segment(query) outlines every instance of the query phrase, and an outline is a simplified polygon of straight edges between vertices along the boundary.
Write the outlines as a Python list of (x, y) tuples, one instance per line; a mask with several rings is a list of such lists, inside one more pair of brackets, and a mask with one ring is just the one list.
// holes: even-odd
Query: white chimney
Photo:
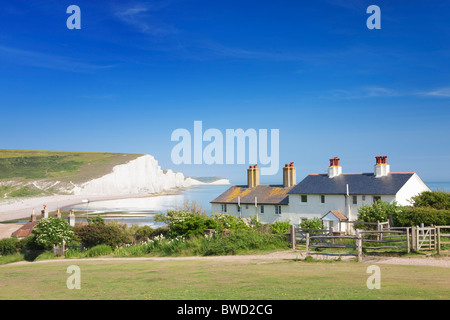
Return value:
[(70, 212), (69, 217), (68, 215), (68, 219), (69, 225), (73, 227), (74, 225), (75, 227), (75, 216), (73, 208)]
[(374, 173), (376, 178), (388, 176), (388, 175), (390, 171), (390, 167), (388, 163), (387, 165), (387, 156), (376, 156), (376, 163), (374, 167)]
[(339, 161), (340, 159), (336, 157), (330, 159), (330, 165), (328, 168), (328, 176), (329, 178), (333, 178), (339, 176), (342, 172), (342, 168), (339, 164)]

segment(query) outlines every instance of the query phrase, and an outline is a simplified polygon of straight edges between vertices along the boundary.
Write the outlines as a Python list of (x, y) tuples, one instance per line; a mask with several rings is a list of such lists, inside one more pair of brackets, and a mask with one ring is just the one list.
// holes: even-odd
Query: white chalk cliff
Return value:
[(162, 170), (157, 161), (152, 155), (144, 155), (125, 164), (118, 165), (114, 167), (112, 172), (99, 178), (91, 180), (80, 185), (75, 185), (73, 191), (73, 195), (107, 196), (156, 193), (171, 189), (186, 187), (202, 184), (201, 182), (191, 178), (187, 178), (181, 173), (170, 170)]

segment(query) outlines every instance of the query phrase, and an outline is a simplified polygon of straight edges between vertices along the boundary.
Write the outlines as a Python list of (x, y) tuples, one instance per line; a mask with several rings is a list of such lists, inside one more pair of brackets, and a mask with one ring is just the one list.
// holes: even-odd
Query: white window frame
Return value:
[(281, 214), (282, 213), (281, 206), (282, 205), (275, 205), (275, 214)]

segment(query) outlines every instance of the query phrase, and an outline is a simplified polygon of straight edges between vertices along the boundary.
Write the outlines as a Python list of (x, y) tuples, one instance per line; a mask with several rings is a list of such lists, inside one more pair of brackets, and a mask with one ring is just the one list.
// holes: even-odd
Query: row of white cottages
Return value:
[(259, 169), (256, 164), (247, 169), (247, 185), (234, 185), (211, 202), (213, 213), (227, 213), (244, 218), (255, 217), (260, 221), (266, 223), (272, 223), (276, 221), (289, 221), (293, 224), (298, 225), (304, 220), (316, 217), (322, 219), (325, 228), (332, 228), (336, 232), (352, 232), (352, 225), (344, 221), (355, 221), (358, 215), (358, 211), (361, 206), (370, 204), (377, 200), (385, 201), (391, 203), (395, 202), (400, 205), (410, 205), (410, 198), (422, 192), (430, 190), (415, 172), (390, 172), (390, 167), (386, 160), (387, 156), (378, 156), (376, 160), (373, 173), (343, 173), (337, 157), (331, 159), (327, 174), (310, 174), (298, 184), (296, 184), (296, 169), (292, 163), (286, 164), (283, 170), (283, 185), (263, 185), (259, 183)]

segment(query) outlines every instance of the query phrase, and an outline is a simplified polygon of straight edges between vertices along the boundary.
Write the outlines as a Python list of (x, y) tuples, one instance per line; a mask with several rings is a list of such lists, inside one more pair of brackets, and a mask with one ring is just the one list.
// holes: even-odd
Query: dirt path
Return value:
[[(72, 259), (67, 259), (45, 260), (32, 262), (24, 261), (3, 265), (3, 266), (20, 265), (42, 263), (60, 262), (79, 261), (156, 261), (179, 260), (217, 260), (221, 261), (244, 260), (260, 260), (264, 261), (301, 260), (305, 259), (305, 252), (288, 250), (290, 251), (282, 251), (265, 254), (245, 255), (215, 256), (211, 256), (205, 257), (201, 256), (179, 257), (157, 257), (113, 258), (107, 257)], [(434, 257), (412, 258), (403, 258), (395, 257), (381, 258), (365, 257), (362, 263), (408, 265), (440, 267), (450, 268), (450, 257), (432, 258)], [(341, 257), (344, 261), (353, 259), (355, 257)], [(315, 257), (316, 259), (320, 259), (320, 257)]]

